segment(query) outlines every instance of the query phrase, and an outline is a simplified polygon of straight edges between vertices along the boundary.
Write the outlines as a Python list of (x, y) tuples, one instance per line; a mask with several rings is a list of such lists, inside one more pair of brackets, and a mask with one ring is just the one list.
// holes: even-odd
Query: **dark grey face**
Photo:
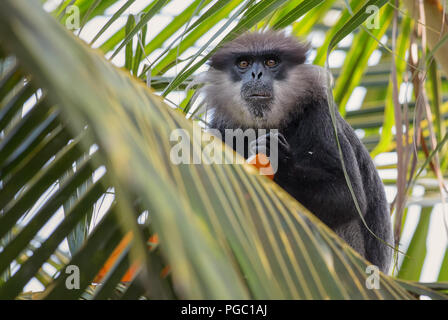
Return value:
[(257, 117), (263, 117), (264, 112), (269, 110), (274, 99), (274, 80), (283, 78), (284, 72), (282, 62), (279, 56), (269, 53), (256, 55), (246, 54), (240, 54), (236, 56), (231, 71), (232, 79), (236, 82), (241, 82), (241, 97), (246, 103), (250, 111)]
[(286, 36), (283, 32), (269, 31), (263, 32), (248, 32), (225, 44), (221, 47), (210, 57), (209, 64), (210, 68), (201, 79), (205, 84), (202, 90), (205, 94), (207, 104), (214, 112), (214, 123), (225, 123), (229, 126), (246, 128), (277, 128), (287, 122), (289, 115), (293, 112), (299, 112), (298, 104), (302, 97), (306, 97), (314, 90), (315, 76), (321, 74), (310, 65), (304, 65), (309, 47), (294, 37)]

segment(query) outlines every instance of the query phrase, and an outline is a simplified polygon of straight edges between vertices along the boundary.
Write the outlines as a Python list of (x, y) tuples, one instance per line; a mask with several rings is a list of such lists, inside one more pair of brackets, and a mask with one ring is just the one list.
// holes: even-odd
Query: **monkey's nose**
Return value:
[(259, 73), (253, 72), (252, 71), (252, 75), (253, 79), (260, 79), (262, 75), (262, 71), (257, 72)]

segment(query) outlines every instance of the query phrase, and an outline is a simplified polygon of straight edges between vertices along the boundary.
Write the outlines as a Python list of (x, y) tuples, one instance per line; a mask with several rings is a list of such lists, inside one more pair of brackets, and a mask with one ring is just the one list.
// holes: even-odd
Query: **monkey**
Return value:
[[(344, 174), (328, 101), (326, 69), (306, 62), (310, 46), (297, 38), (278, 31), (259, 31), (245, 33), (226, 43), (210, 56), (204, 78), (203, 91), (205, 104), (212, 113), (209, 128), (219, 132), (224, 141), (227, 129), (278, 129), (278, 135), (267, 134), (256, 137), (255, 145), (278, 140), (278, 168), (273, 180), (329, 227), (355, 250), (382, 271), (387, 273), (392, 259), (392, 249), (384, 243), (392, 243), (392, 227), (384, 187), (369, 153), (352, 128), (335, 109), (337, 134), (347, 173), (365, 224), (362, 221)], [(250, 146), (255, 141), (246, 141), (243, 156), (247, 159)]]

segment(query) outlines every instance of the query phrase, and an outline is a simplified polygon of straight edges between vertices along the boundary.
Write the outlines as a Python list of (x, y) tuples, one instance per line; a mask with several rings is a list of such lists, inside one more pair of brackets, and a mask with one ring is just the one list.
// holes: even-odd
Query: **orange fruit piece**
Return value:
[(274, 176), (274, 171), (270, 163), (270, 161), (268, 157), (264, 154), (260, 153), (258, 153), (247, 160), (248, 163), (253, 165), (259, 170), (260, 174), (264, 175), (273, 180)]

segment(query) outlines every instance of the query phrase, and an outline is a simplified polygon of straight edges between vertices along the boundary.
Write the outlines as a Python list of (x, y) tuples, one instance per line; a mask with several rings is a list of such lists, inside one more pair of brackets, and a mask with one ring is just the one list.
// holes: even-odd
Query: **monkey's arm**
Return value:
[[(325, 223), (331, 227), (336, 227), (347, 223), (359, 217), (352, 195), (347, 185), (340, 162), (338, 150), (329, 143), (315, 143), (312, 153), (306, 152), (300, 155), (292, 151), (292, 147), (288, 143), (286, 147), (279, 141), (279, 167), (274, 180)], [(353, 150), (344, 137), (340, 137), (346, 168), (358, 203), (364, 216), (367, 207), (365, 194), (363, 187), (361, 175)]]

